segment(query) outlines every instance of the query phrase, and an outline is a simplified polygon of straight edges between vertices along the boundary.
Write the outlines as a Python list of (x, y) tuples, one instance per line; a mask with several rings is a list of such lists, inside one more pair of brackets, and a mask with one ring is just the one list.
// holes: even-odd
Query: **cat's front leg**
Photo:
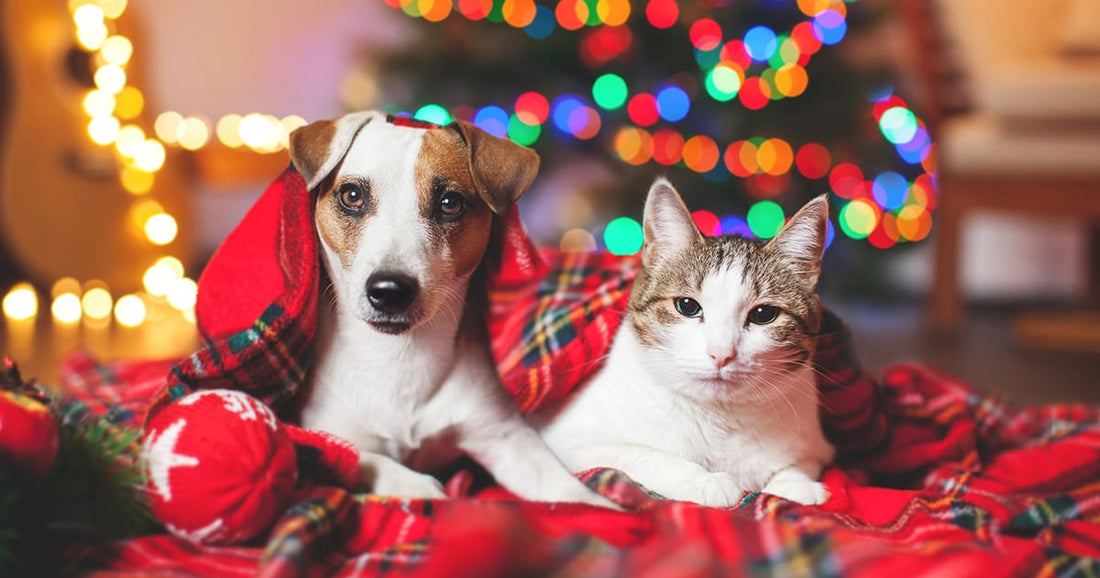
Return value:
[(585, 467), (610, 467), (621, 471), (648, 489), (669, 499), (692, 502), (710, 507), (728, 507), (737, 505), (745, 493), (745, 488), (730, 474), (722, 472), (712, 472), (698, 464), (678, 455), (643, 445), (624, 443), (609, 443), (605, 444), (588, 444), (582, 449), (576, 447), (572, 453), (575, 459), (569, 462), (589, 464)]
[(814, 461), (805, 461), (781, 469), (774, 473), (768, 481), (762, 491), (805, 505), (819, 505), (828, 500), (830, 494), (823, 484), (818, 481), (822, 468), (821, 463)]

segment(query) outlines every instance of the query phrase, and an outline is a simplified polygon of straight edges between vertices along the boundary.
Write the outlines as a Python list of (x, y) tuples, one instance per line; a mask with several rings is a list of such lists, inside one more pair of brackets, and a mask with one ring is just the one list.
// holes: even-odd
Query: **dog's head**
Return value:
[(308, 124), (290, 135), (290, 156), (315, 197), (315, 220), (340, 310), (358, 317), (382, 333), (399, 334), (433, 318), (444, 304), (462, 304), (468, 280), (482, 260), (488, 245), (493, 214), (503, 215), (534, 180), (540, 162), (536, 152), (491, 135), (461, 120), (439, 129), (398, 122), (379, 112), (365, 112)]

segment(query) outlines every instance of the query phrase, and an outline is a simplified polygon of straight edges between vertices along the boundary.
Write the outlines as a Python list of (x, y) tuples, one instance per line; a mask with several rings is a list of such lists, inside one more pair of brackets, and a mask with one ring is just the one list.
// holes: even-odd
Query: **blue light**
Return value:
[(573, 134), (570, 122), (574, 112), (585, 105), (575, 96), (566, 94), (561, 96), (554, 100), (551, 107), (553, 123), (558, 130), (566, 134)]
[(813, 29), (815, 37), (825, 45), (832, 45), (841, 41), (846, 34), (847, 26), (844, 16), (832, 9), (820, 12), (813, 20)]
[(524, 29), (525, 33), (532, 38), (540, 40), (548, 37), (555, 30), (555, 16), (553, 10), (543, 5), (538, 5), (534, 19)]
[(660, 117), (669, 122), (676, 122), (681, 120), (689, 113), (691, 104), (690, 100), (686, 92), (678, 86), (670, 85), (660, 90), (656, 95), (658, 111)]
[(827, 250), (831, 245), (835, 237), (835, 228), (831, 220), (827, 220), (825, 248)]
[(889, 171), (879, 174), (874, 180), (872, 186), (873, 196), (877, 204), (885, 210), (890, 211), (896, 210), (902, 206), (908, 194), (909, 184), (906, 178), (898, 173)]
[(486, 106), (478, 111), (474, 118), (474, 124), (486, 132), (499, 138), (505, 138), (507, 134), (509, 115), (504, 109), (496, 106)]
[(778, 48), (778, 42), (775, 32), (769, 28), (761, 25), (752, 28), (746, 32), (743, 41), (746, 52), (753, 60), (759, 62), (766, 61), (771, 58)]
[(746, 220), (737, 216), (730, 215), (722, 218), (720, 221), (721, 234), (726, 235), (739, 235), (745, 238), (754, 238), (751, 230)]

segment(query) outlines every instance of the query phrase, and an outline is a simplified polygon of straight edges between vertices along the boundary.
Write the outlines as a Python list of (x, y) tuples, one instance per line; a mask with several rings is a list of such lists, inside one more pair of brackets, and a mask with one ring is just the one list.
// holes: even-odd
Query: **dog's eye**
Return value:
[(352, 183), (346, 183), (338, 189), (337, 199), (340, 207), (347, 212), (352, 213), (358, 213), (362, 211), (366, 202), (366, 195), (359, 185)]
[(451, 220), (455, 219), (461, 215), (464, 211), (466, 206), (465, 200), (461, 194), (455, 191), (447, 191), (440, 197), (439, 206), (440, 213), (444, 219)]
[(778, 316), (780, 312), (780, 308), (770, 305), (761, 305), (752, 309), (748, 316), (748, 322), (759, 325), (765, 325), (774, 321)]
[(686, 317), (691, 318), (695, 318), (701, 316), (702, 312), (702, 307), (697, 301), (691, 298), (683, 297), (674, 298), (674, 306), (677, 312)]

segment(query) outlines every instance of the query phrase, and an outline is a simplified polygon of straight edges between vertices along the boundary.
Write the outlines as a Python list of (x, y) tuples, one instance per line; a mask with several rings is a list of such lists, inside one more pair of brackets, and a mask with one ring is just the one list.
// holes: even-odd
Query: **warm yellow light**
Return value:
[(155, 121), (154, 126), (155, 132), (157, 136), (162, 142), (171, 144), (177, 142), (178, 138), (177, 134), (184, 120), (180, 113), (173, 111), (167, 111), (160, 114)]
[(91, 119), (88, 125), (88, 133), (91, 140), (97, 144), (104, 146), (109, 145), (117, 139), (120, 131), (120, 123), (117, 118), (109, 116), (98, 116)]
[(181, 125), (177, 128), (177, 135), (180, 146), (185, 149), (190, 150), (196, 150), (203, 147), (207, 143), (209, 136), (209, 129), (206, 123), (202, 119), (191, 117), (184, 120)]
[(97, 0), (97, 4), (102, 10), (106, 18), (113, 19), (117, 19), (125, 10), (127, 6), (127, 0)]
[(171, 215), (161, 212), (150, 217), (144, 224), (144, 231), (147, 238), (150, 242), (156, 245), (161, 246), (169, 244), (176, 238), (178, 231), (178, 226), (176, 221)]
[(101, 23), (92, 25), (78, 27), (76, 33), (78, 42), (86, 49), (90, 51), (100, 50), (109, 34), (107, 27)]
[(114, 315), (119, 324), (128, 327), (135, 327), (143, 323), (146, 317), (147, 310), (144, 302), (139, 296), (132, 294), (128, 294), (119, 298), (114, 307)]
[(195, 324), (196, 322), (196, 314), (194, 308), (190, 308), (182, 311), (182, 316), (188, 323)]
[(64, 277), (54, 282), (54, 283), (51, 287), (51, 298), (55, 299), (59, 296), (65, 293), (79, 293), (82, 289), (79, 281), (72, 277)]
[(156, 265), (167, 267), (173, 272), (175, 279), (180, 279), (184, 277), (185, 271), (184, 265), (178, 258), (171, 256), (166, 256), (156, 260)]
[(282, 129), (280, 144), (282, 148), (289, 148), (289, 135), (294, 130), (309, 123), (305, 119), (297, 115), (291, 115), (283, 118), (280, 122)]
[(100, 67), (95, 73), (94, 78), (95, 85), (100, 89), (108, 93), (113, 94), (120, 92), (125, 85), (126, 81), (126, 73), (121, 67), (109, 64)]
[(103, 9), (96, 5), (92, 4), (85, 4), (76, 8), (73, 12), (73, 20), (78, 28), (83, 28), (103, 25), (104, 15)]
[(143, 285), (146, 291), (151, 294), (157, 296), (163, 296), (167, 294), (174, 283), (182, 277), (182, 275), (178, 275), (171, 265), (158, 262), (146, 270), (143, 276)]
[(272, 129), (266, 140), (257, 150), (266, 153), (275, 152), (281, 149), (284, 142), (289, 142), (288, 136), (279, 118), (272, 115), (264, 115), (264, 119)]
[(141, 128), (135, 125), (126, 125), (119, 130), (115, 143), (116, 148), (121, 155), (130, 158), (134, 158), (146, 140), (144, 132)]
[(106, 63), (121, 66), (126, 64), (132, 56), (133, 48), (131, 41), (126, 36), (116, 35), (108, 38), (104, 41), (100, 50), (100, 54)]
[(78, 322), (82, 316), (81, 299), (76, 293), (63, 293), (54, 299), (51, 306), (51, 311), (54, 318), (60, 322), (69, 324)]
[(123, 119), (131, 119), (136, 117), (142, 112), (144, 105), (144, 96), (138, 89), (132, 86), (126, 86), (116, 95), (117, 105), (116, 115)]
[(32, 286), (28, 283), (19, 283), (12, 287), (2, 300), (2, 309), (4, 314), (8, 319), (17, 320), (23, 320), (32, 318), (36, 316), (38, 311), (38, 302), (37, 295)]
[(148, 139), (143, 142), (134, 155), (134, 160), (137, 167), (148, 172), (154, 172), (160, 169), (164, 164), (166, 157), (166, 152), (164, 146), (160, 141), (153, 139)]
[(275, 127), (263, 115), (256, 113), (252, 113), (242, 118), (239, 125), (238, 130), (240, 140), (246, 145), (252, 148), (261, 148), (270, 140)]
[(170, 306), (181, 311), (185, 311), (191, 309), (195, 306), (197, 299), (197, 283), (189, 278), (183, 278), (172, 283), (167, 295), (167, 300)]
[(216, 124), (215, 130), (218, 138), (223, 144), (229, 147), (234, 148), (240, 147), (243, 143), (240, 137), (239, 128), (242, 118), (240, 115), (230, 114), (220, 118)]
[(127, 165), (122, 170), (120, 176), (120, 181), (123, 187), (130, 193), (136, 195), (144, 194), (150, 191), (155, 181), (155, 175), (136, 166), (132, 165)]
[(91, 117), (105, 116), (109, 115), (114, 111), (115, 105), (115, 98), (113, 95), (97, 89), (89, 91), (85, 96), (83, 103), (83, 107), (87, 115)]
[(113, 300), (111, 294), (107, 289), (100, 287), (95, 287), (85, 292), (81, 302), (83, 310), (88, 317), (97, 320), (106, 319), (110, 316), (113, 305)]

